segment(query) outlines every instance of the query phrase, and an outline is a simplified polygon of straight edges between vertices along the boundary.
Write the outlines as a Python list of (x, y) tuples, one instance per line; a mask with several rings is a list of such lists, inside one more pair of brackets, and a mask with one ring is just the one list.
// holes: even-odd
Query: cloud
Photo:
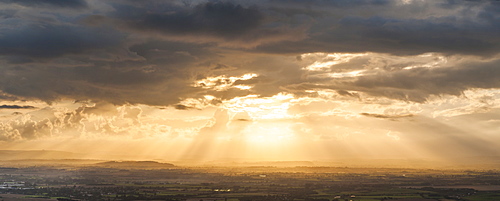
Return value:
[(24, 140), (27, 139), (34, 139), (46, 137), (52, 135), (54, 125), (49, 119), (45, 119), (38, 121), (32, 120), (29, 115), (6, 122), (0, 122), (0, 141)]
[(0, 105), (0, 109), (35, 109), (35, 107), (33, 106), (25, 105), (27, 106), (13, 105)]
[(172, 14), (158, 14), (160, 13), (145, 14), (142, 19), (137, 22), (134, 22), (131, 26), (139, 30), (153, 30), (168, 34), (172, 34), (176, 35), (181, 34), (194, 34), (220, 36), (226, 38), (233, 38), (241, 35), (256, 28), (263, 23), (263, 16), (257, 8), (245, 8), (240, 5), (235, 5), (230, 2), (210, 2), (195, 6), (193, 10), (185, 11), (179, 11)]
[[(368, 51), (383, 52), (389, 50), (388, 53), (398, 54), (399, 53), (391, 50), (397, 50), (411, 54), (427, 52), (441, 52), (465, 54), (482, 54), (486, 53), (493, 54), (499, 51), (499, 46), (495, 43), (496, 39), (495, 34), (498, 24), (497, 22), (488, 22), (480, 24), (469, 22), (464, 20), (462, 23), (456, 23), (454, 18), (445, 18), (432, 20), (428, 19), (391, 19), (379, 17), (364, 18), (356, 17), (346, 17), (341, 20), (339, 29), (333, 32), (330, 36), (342, 35), (344, 40), (334, 40), (355, 44), (354, 40), (364, 45), (362, 51)], [(347, 51), (361, 51), (355, 46), (348, 46)]]
[[(498, 9), (499, 5), (496, 1), (456, 1), (452, 3), (447, 1), (410, 1), (406, 3), (399, 1), (309, 1), (305, 2), (289, 1), (270, 1), (275, 2), (283, 2), (287, 4), (271, 4), (274, 6), (284, 8), (297, 8), (301, 6), (308, 7), (307, 11), (321, 11), (322, 15), (313, 17), (306, 12), (296, 12), (293, 16), (306, 15), (315, 20), (308, 22), (311, 26), (306, 31), (308, 37), (301, 40), (259, 45), (256, 50), (272, 53), (336, 52), (377, 52), (401, 55), (408, 55), (421, 54), (427, 52), (440, 52), (453, 54), (494, 55), (500, 50), (498, 43), (498, 16), (493, 10)], [(455, 6), (447, 6), (443, 4), (451, 4)]]
[[(50, 59), (43, 59), (35, 58), (29, 62), (17, 63), (8, 63), (3, 66), (4, 72), (10, 72), (1, 75), (0, 88), (6, 94), (23, 99), (35, 99), (52, 102), (64, 99), (107, 101), (115, 104), (140, 103), (154, 105), (170, 105), (177, 104), (184, 97), (203, 97), (197, 93), (202, 90), (191, 86), (196, 77), (204, 77), (210, 74), (212, 70), (201, 70), (200, 63), (208, 62), (217, 55), (207, 50), (210, 46), (176, 42), (168, 42), (150, 41), (131, 46), (127, 51), (114, 46), (107, 49), (94, 48), (89, 44), (89, 49), (75, 54), (69, 54), (62, 49), (56, 53), (51, 52)], [(34, 51), (43, 51), (43, 47)], [(64, 54), (56, 57), (59, 53)]]
[(1, 3), (10, 3), (31, 7), (40, 7), (71, 8), (76, 9), (87, 8), (88, 6), (87, 2), (84, 0), (0, 0)]
[(497, 78), (500, 74), (500, 70), (498, 67), (500, 60), (492, 60), (494, 61), (463, 63), (453, 66), (433, 68), (418, 68), (399, 71), (391, 73), (383, 73), (359, 77), (359, 79), (352, 83), (353, 87), (359, 89), (364, 92), (372, 95), (385, 96), (391, 98), (421, 102), (425, 101), (430, 95), (439, 95), (443, 94), (456, 95), (461, 95), (463, 91), (472, 88), (500, 88), (500, 82)]
[[(310, 89), (321, 88), (332, 89), (345, 96), (359, 97), (367, 95), (422, 102), (432, 95), (450, 94), (457, 95), (470, 88), (494, 88), (498, 86), (491, 74), (497, 75), (493, 64), (469, 63), (475, 67), (466, 68), (466, 59), (455, 67), (439, 63), (443, 68), (402, 69), (409, 66), (419, 66), (419, 60), (404, 61), (408, 56), (432, 51), (444, 57), (452, 55), (477, 55), (491, 60), (498, 51), (498, 16), (494, 11), (499, 5), (492, 1), (480, 1), (432, 2), (410, 1), (404, 4), (399, 1), (381, 0), (345, 1), (261, 1), (257, 4), (244, 1), (209, 1), (193, 2), (148, 0), (150, 1), (64, 1), (3, 1), (4, 3), (36, 6), (49, 5), (55, 7), (42, 12), (35, 9), (24, 11), (11, 4), (4, 12), (5, 18), (0, 19), (0, 60), (4, 74), (0, 75), (0, 91), (14, 98), (52, 102), (64, 99), (106, 101), (115, 104), (179, 105), (181, 101), (188, 99), (202, 99), (206, 95), (214, 96), (217, 101), (254, 94), (270, 97), (282, 92), (292, 92), (299, 96), (306, 96)], [(313, 52), (376, 52), (371, 54), (354, 58), (348, 62), (330, 65), (317, 72), (303, 70), (314, 59), (301, 56), (298, 61), (295, 56)], [(213, 77), (235, 77), (254, 72), (259, 76), (248, 80), (237, 80), (233, 85), (245, 85), (245, 90), (233, 88), (222, 91), (193, 86), (195, 81)], [(90, 7), (73, 13), (59, 12), (58, 8), (75, 7), (79, 5)], [(483, 79), (481, 71), (491, 71)]]
[(142, 35), (146, 35), (164, 40), (177, 41), (184, 41), (198, 43), (215, 43), (222, 46), (250, 48), (266, 43), (272, 43), (278, 41), (290, 41), (299, 40), (305, 37), (304, 32), (307, 25), (292, 26), (269, 14), (263, 12), (258, 6), (246, 6), (230, 1), (210, 1), (201, 3), (191, 6), (180, 6), (174, 3), (163, 3), (161, 7), (151, 10), (148, 3), (127, 5), (128, 4), (113, 4), (116, 11), (108, 16), (90, 16), (85, 21), (91, 24), (107, 23), (112, 26), (115, 25), (122, 30), (129, 31)]
[(382, 114), (366, 113), (359, 113), (364, 116), (377, 118), (386, 119), (392, 119), (392, 120), (400, 118), (407, 118), (415, 116), (413, 114), (399, 115), (388, 115)]
[(0, 31), (0, 55), (18, 56), (22, 56), (30, 58), (42, 59), (58, 57), (69, 54), (74, 54), (87, 53), (92, 50), (98, 50), (118, 46), (124, 37), (115, 31), (104, 28), (89, 28), (76, 25), (50, 24), (34, 24), (22, 22), (20, 24), (12, 25), (18, 20), (6, 21), (0, 22), (3, 27)]
[(192, 108), (190, 107), (185, 105), (179, 104), (177, 105), (174, 106), (174, 107), (179, 110), (186, 110)]
[[(461, 61), (455, 61), (452, 57), (448, 63), (441, 63), (438, 59), (438, 65), (436, 66), (425, 64), (414, 64), (410, 62), (400, 61), (406, 63), (407, 67), (401, 67), (399, 62), (386, 66), (384, 70), (379, 68), (371, 69), (371, 63), (365, 65), (368, 69), (362, 73), (355, 76), (347, 75), (343, 77), (331, 77), (329, 72), (323, 73), (327, 76), (321, 79), (313, 78), (311, 80), (305, 79), (300, 82), (286, 86), (289, 91), (295, 93), (299, 93), (311, 90), (331, 89), (339, 92), (343, 95), (349, 95), (354, 92), (358, 95), (364, 94), (379, 97), (386, 97), (392, 99), (417, 102), (422, 103), (428, 100), (432, 96), (451, 95), (458, 96), (462, 95), (464, 91), (471, 89), (494, 89), (500, 87), (500, 83), (496, 76), (500, 76), (500, 72), (497, 66), (500, 65), (500, 60), (496, 59), (492, 60), (478, 60), (474, 59)], [(351, 92), (349, 94), (343, 93), (345, 91)], [(398, 68), (391, 68), (392, 65)]]
[(459, 23), (454, 17), (445, 17), (441, 19), (398, 19), (375, 16), (370, 18), (354, 17), (345, 17), (340, 20), (338, 24), (324, 25), (334, 27), (329, 30), (316, 30), (319, 32), (314, 37), (310, 37), (304, 40), (285, 42), (274, 44), (263, 44), (256, 49), (263, 52), (279, 53), (329, 52), (374, 52), (387, 53), (399, 55), (411, 55), (420, 54), (428, 52), (442, 52), (448, 54), (493, 55), (497, 53), (500, 49), (496, 35), (499, 33), (497, 21), (485, 21), (481, 23), (474, 22), (480, 19), (463, 20)]
[[(32, 0), (16, 1), (0, 0), (0, 141), (29, 142), (50, 148), (48, 144), (38, 143), (47, 140), (59, 145), (62, 140), (78, 143), (87, 140), (95, 142), (104, 140), (133, 143), (157, 140), (158, 148), (146, 144), (147, 149), (193, 158), (203, 154), (213, 156), (268, 156), (274, 149), (282, 153), (279, 158), (310, 154), (318, 158), (331, 158), (333, 153), (349, 156), (392, 156), (395, 152), (403, 156), (454, 156), (457, 152), (470, 155), (476, 154), (497, 153), (500, 75), (499, 44), (499, 2), (495, 1), (450, 1), (348, 0), (326, 1), (273, 0), (175, 1), (150, 0), (66, 1)], [(305, 146), (310, 151), (300, 152)]]
[[(18, 114), (7, 120), (0, 122), (0, 141), (32, 140), (52, 138), (67, 138), (71, 139), (78, 138), (86, 138), (90, 136), (99, 136), (103, 137), (110, 136), (119, 136), (128, 137), (135, 136), (146, 137), (157, 134), (154, 131), (155, 126), (162, 126), (149, 124), (141, 122), (141, 117), (142, 109), (134, 106), (126, 106), (118, 107), (108, 103), (100, 102), (93, 105), (88, 105), (84, 104), (71, 110), (57, 105), (50, 106), (23, 114)], [(152, 132), (148, 134), (145, 132)]]

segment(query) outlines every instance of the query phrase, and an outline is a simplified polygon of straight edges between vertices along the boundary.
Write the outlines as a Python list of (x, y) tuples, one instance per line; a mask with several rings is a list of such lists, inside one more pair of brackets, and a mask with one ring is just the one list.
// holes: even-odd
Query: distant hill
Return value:
[(99, 167), (119, 168), (128, 169), (153, 169), (170, 168), (175, 167), (175, 165), (168, 163), (162, 163), (154, 161), (108, 161), (106, 162), (96, 163), (95, 165)]

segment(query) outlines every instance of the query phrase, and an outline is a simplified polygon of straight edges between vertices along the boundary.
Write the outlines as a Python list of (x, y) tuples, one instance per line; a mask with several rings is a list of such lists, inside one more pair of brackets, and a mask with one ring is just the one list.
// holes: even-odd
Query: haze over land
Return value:
[[(0, 0), (0, 147), (3, 160), (40, 159), (150, 160), (188, 164), (257, 164), (261, 161), (296, 161), (306, 164), (344, 166), (380, 166), (407, 167), (419, 164), (423, 167), (472, 167), (492, 169), (500, 166), (500, 1), (439, 0), (435, 1), (407, 0), (314, 0), (306, 1), (284, 0), (229, 1), (91, 0), (39, 1), (26, 0)], [(45, 155), (41, 150), (58, 151)]]

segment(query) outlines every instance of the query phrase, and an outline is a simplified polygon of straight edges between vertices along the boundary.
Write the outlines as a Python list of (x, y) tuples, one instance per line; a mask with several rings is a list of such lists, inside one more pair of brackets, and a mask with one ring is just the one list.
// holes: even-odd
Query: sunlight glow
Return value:
[(248, 90), (252, 88), (252, 86), (244, 85), (236, 85), (232, 87), (237, 88), (241, 90)]
[(289, 117), (288, 113), (288, 109), (290, 105), (290, 101), (295, 97), (291, 94), (280, 93), (271, 97), (265, 97), (261, 98), (256, 95), (250, 95), (242, 97), (238, 97), (227, 101), (224, 103), (224, 107), (230, 111), (235, 113), (242, 112), (247, 112), (249, 116), (253, 119), (281, 119)]
[(229, 89), (230, 88), (237, 88), (243, 90), (247, 90), (251, 88), (251, 86), (243, 85), (237, 85), (235, 86), (233, 85), (236, 81), (241, 80), (249, 80), (258, 76), (257, 74), (249, 73), (250, 74), (245, 74), (239, 77), (227, 77), (224, 75), (213, 77), (208, 77), (204, 79), (198, 80), (193, 84), (194, 87), (198, 87), (206, 89), (212, 89), (216, 91), (224, 91)]
[(366, 71), (367, 70), (359, 70), (357, 71), (348, 72), (340, 73), (330, 73), (329, 76), (333, 78), (338, 78), (351, 77), (355, 77), (363, 75), (362, 73)]
[(403, 68), (405, 70), (416, 68), (430, 68), (434, 67), (441, 66), (447, 63), (448, 61), (447, 57), (434, 54), (435, 53), (426, 53), (424, 54), (419, 55), (416, 57), (425, 58), (434, 58), (434, 60), (435, 61), (424, 64), (408, 66)]
[(329, 69), (333, 66), (339, 64), (349, 62), (351, 59), (362, 56), (367, 55), (366, 53), (359, 54), (341, 53), (333, 53), (329, 54), (325, 53), (308, 53), (300, 55), (305, 58), (310, 57), (322, 57), (321, 59), (316, 61), (312, 64), (303, 68), (303, 70), (314, 71), (324, 71)]
[(267, 125), (259, 125), (261, 126), (256, 126), (252, 127), (251, 131), (246, 131), (252, 133), (247, 135), (247, 140), (251, 142), (258, 143), (272, 143), (272, 144), (284, 142), (282, 141), (289, 139), (294, 135), (292, 135), (293, 131), (286, 127), (284, 128), (279, 126)]

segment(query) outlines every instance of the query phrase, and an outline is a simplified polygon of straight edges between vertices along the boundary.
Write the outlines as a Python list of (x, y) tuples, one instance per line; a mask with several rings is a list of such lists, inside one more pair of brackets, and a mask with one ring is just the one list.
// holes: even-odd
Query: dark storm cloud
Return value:
[(76, 8), (80, 9), (81, 8), (85, 8), (88, 6), (86, 1), (84, 0), (0, 0), (0, 3), (11, 3), (25, 6), (34, 7), (51, 7), (72, 8)]
[(83, 53), (89, 50), (101, 49), (118, 45), (123, 36), (116, 32), (103, 28), (87, 28), (79, 26), (67, 25), (41, 24), (32, 24), (19, 27), (13, 30), (12, 29), (2, 30), (0, 37), (0, 55), (4, 55), (23, 56), (35, 58), (51, 58), (61, 56), (67, 54), (72, 54)]
[(103, 67), (78, 67), (50, 68), (40, 67), (39, 69), (24, 67), (24, 69), (13, 69), (8, 71), (10, 76), (0, 75), (1, 80), (0, 82), (1, 90), (5, 92), (13, 95), (30, 99), (39, 99), (48, 102), (58, 101), (62, 98), (67, 98), (79, 100), (89, 100), (104, 101), (120, 105), (128, 103), (135, 104), (140, 103), (152, 105), (168, 105), (177, 103), (184, 94), (188, 94), (195, 91), (187, 82), (188, 78), (177, 77), (173, 77), (173, 75), (152, 73), (139, 70), (125, 70), (111, 69)]
[(205, 44), (194, 44), (181, 42), (169, 41), (162, 41), (152, 40), (154, 41), (149, 41), (129, 47), (129, 50), (146, 59), (149, 64), (155, 64), (166, 68), (170, 71), (174, 70), (181, 65), (191, 64), (195, 61), (200, 60), (208, 60), (218, 55), (208, 50), (213, 47), (213, 45)]
[(293, 4), (291, 5), (308, 6), (316, 6), (320, 7), (323, 6), (346, 7), (356, 7), (362, 5), (366, 5), (370, 6), (377, 5), (387, 5), (395, 1), (389, 0), (336, 0), (332, 1), (318, 0), (311, 0), (307, 1), (299, 0), (272, 0), (268, 1), (272, 4), (275, 3), (287, 5)]
[[(357, 17), (349, 17), (341, 20), (339, 30), (331, 35), (339, 35), (343, 36), (345, 40), (353, 44), (357, 41), (363, 45), (364, 51), (371, 51), (384, 52), (384, 48), (396, 50), (404, 48), (403, 52), (412, 53), (435, 52), (441, 52), (473, 54), (496, 53), (499, 49), (497, 34), (500, 34), (500, 23), (496, 22), (484, 22), (480, 23), (470, 22), (454, 23), (455, 18), (415, 20), (407, 20), (391, 19), (376, 17), (365, 19)], [(361, 51), (360, 47), (350, 47), (351, 50), (357, 51)], [(389, 53), (398, 53), (396, 52), (390, 51)]]
[(89, 24), (95, 24), (106, 23), (112, 26), (115, 25), (121, 29), (144, 35), (170, 40), (178, 40), (201, 43), (216, 43), (223, 46), (240, 47), (253, 47), (264, 43), (268, 43), (278, 41), (289, 41), (298, 40), (305, 37), (304, 30), (307, 25), (301, 24), (294, 26), (276, 19), (268, 13), (263, 12), (261, 8), (253, 5), (249, 6), (242, 5), (237, 2), (225, 1), (214, 1), (204, 2), (190, 6), (183, 6), (170, 2), (170, 3), (151, 1), (147, 1), (142, 4), (133, 3), (125, 4), (116, 3), (112, 4), (116, 11), (106, 16), (90, 16), (83, 21)]
[(0, 109), (33, 109), (36, 107), (32, 106), (28, 106), (12, 105), (0, 105)]
[[(209, 61), (215, 54), (206, 50), (211, 46), (177, 42), (173, 42), (150, 40), (132, 45), (125, 50), (120, 48), (124, 35), (114, 32), (108, 35), (107, 29), (100, 32), (87, 32), (86, 29), (97, 30), (102, 28), (73, 27), (66, 30), (70, 33), (66, 34), (60, 29), (47, 29), (48, 32), (52, 31), (57, 32), (56, 36), (43, 33), (41, 37), (35, 33), (25, 33), (35, 38), (29, 38), (25, 42), (13, 41), (2, 44), (9, 64), (2, 67), (4, 73), (0, 75), (0, 89), (10, 95), (27, 99), (38, 99), (48, 102), (52, 102), (65, 98), (81, 100), (87, 100), (104, 101), (119, 105), (129, 103), (135, 104), (139, 103), (153, 105), (170, 105), (178, 103), (182, 97), (196, 97), (199, 90), (191, 86), (196, 77), (204, 78), (210, 70), (195, 70), (201, 63)], [(70, 31), (79, 28), (85, 31), (72, 33)], [(12, 45), (10, 53), (6, 47)], [(25, 46), (15, 46), (16, 42)], [(75, 40), (67, 40), (60, 37), (70, 38)], [(89, 43), (81, 41), (88, 38)], [(54, 41), (44, 41), (48, 38)], [(19, 34), (20, 38), (27, 37)], [(108, 36), (110, 41), (105, 41)]]
[(500, 33), (500, 24), (498, 20), (484, 21), (480, 22), (470, 21), (456, 22), (460, 20), (454, 18), (430, 19), (395, 19), (380, 17), (372, 17), (368, 18), (356, 17), (345, 17), (339, 21), (335, 28), (329, 31), (304, 40), (279, 44), (265, 45), (258, 47), (258, 50), (277, 53), (282, 52), (294, 53), (311, 52), (379, 52), (395, 54), (419, 54), (427, 52), (441, 52), (449, 54), (470, 54), (474, 55), (495, 54), (500, 50), (500, 39), (497, 37)]
[[(376, 52), (396, 55), (419, 54), (429, 52), (438, 52), (442, 54), (480, 55), (484, 58), (497, 54), (500, 46), (499, 3), (494, 1), (412, 1), (407, 5), (395, 0), (378, 0), (296, 1), (292, 0), (232, 1), (122, 1), (32, 0), (16, 1), (0, 0), (6, 8), (0, 11), (0, 59), (1, 65), (0, 90), (7, 95), (24, 99), (36, 99), (51, 102), (66, 98), (70, 99), (107, 101), (115, 104), (136, 103), (156, 105), (179, 105), (179, 100), (213, 95), (222, 100), (252, 94), (271, 96), (288, 89), (299, 94), (310, 88), (331, 88), (346, 96), (360, 97), (357, 91), (379, 96), (415, 101), (423, 101), (430, 95), (450, 94), (457, 95), (470, 88), (499, 88), (498, 82), (492, 75), (498, 76), (496, 64), (480, 63), (470, 63), (470, 68), (463, 63), (459, 66), (443, 68), (401, 70), (392, 72), (381, 71), (375, 75), (365, 75), (349, 81), (322, 77), (306, 76), (299, 60), (287, 61), (283, 56), (314, 52)], [(217, 91), (193, 86), (194, 81), (213, 76), (240, 76), (247, 73), (256, 73), (258, 77), (233, 83), (253, 86), (247, 91), (232, 88), (225, 91)], [(362, 69), (363, 59), (358, 66), (346, 66), (341, 69)], [(65, 8), (88, 8), (69, 13)], [(39, 7), (50, 8), (40, 11)], [(18, 5), (26, 6), (20, 10)]]
[(15, 10), (0, 10), (0, 19), (2, 19), (11, 18), (15, 16), (16, 12)]
[[(306, 15), (311, 11), (321, 11), (322, 15), (314, 17), (314, 21), (310, 21), (311, 26), (307, 31), (309, 37), (302, 40), (260, 45), (256, 51), (276, 53), (332, 52), (381, 52), (400, 55), (409, 54), (419, 54), (427, 52), (440, 52), (450, 54), (472, 54), (476, 55), (495, 54), (500, 50), (500, 22), (500, 15), (498, 11), (500, 7), (499, 1), (415, 1), (405, 4), (401, 1), (295, 1), (284, 1), (293, 5), (298, 4), (306, 7), (308, 11), (301, 13)], [(283, 4), (282, 7), (290, 9), (290, 4)]]
[(209, 3), (198, 5), (192, 10), (180, 11), (170, 14), (161, 13), (145, 14), (142, 19), (132, 23), (133, 27), (140, 30), (148, 30), (157, 31), (170, 34), (194, 34), (220, 36), (230, 38), (236, 37), (258, 27), (262, 23), (263, 15), (255, 8), (247, 8), (227, 2), (207, 2)]

